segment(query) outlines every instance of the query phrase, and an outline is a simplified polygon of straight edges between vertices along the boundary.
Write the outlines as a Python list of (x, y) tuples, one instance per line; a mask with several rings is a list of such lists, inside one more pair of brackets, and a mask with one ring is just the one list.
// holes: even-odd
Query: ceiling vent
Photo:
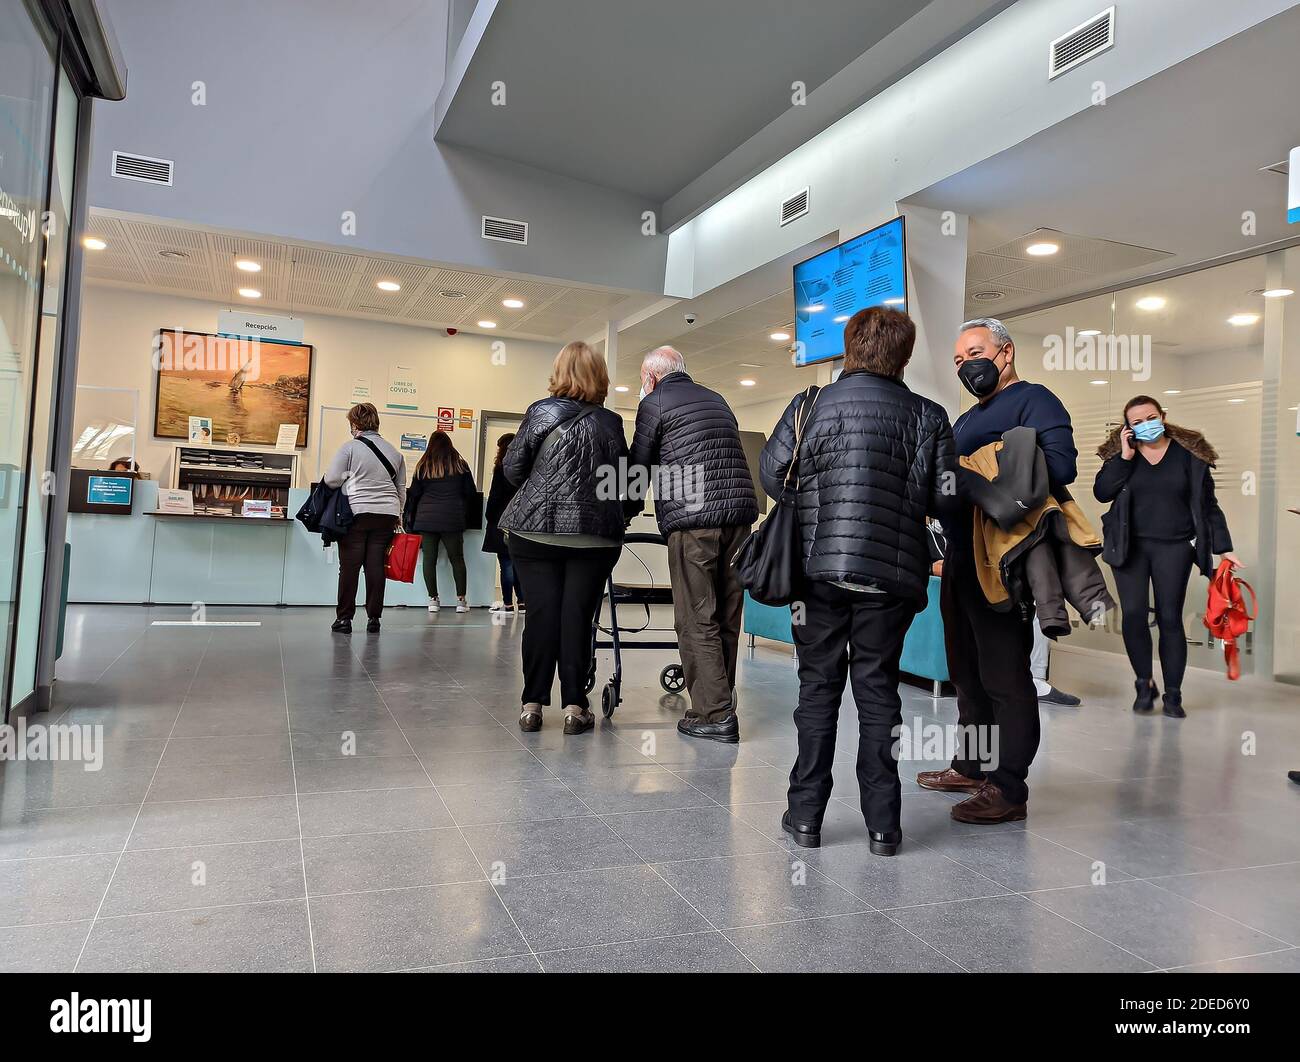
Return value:
[(1052, 42), (1049, 47), (1049, 81), (1095, 57), (1114, 45), (1115, 7), (1112, 6)]
[(167, 186), (173, 186), (174, 161), (155, 158), (117, 151), (112, 153), (112, 175), (118, 178)]
[(482, 216), (482, 238), (502, 242), (524, 245), (528, 244), (528, 223), (514, 220), (488, 216)]
[(977, 301), (995, 301), (1005, 297), (1005, 292), (994, 290), (977, 291), (971, 294), (970, 299)]
[(783, 226), (809, 213), (809, 188), (805, 188), (783, 201), (781, 205), (780, 226)]

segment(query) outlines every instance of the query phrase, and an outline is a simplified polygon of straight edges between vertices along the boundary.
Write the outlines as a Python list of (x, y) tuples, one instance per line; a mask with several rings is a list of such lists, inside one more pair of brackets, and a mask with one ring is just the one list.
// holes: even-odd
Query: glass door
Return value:
[[(38, 352), (46, 255), (46, 207), (50, 181), (52, 124), (57, 83), (55, 42), (38, 11), (22, 0), (0, 0), (0, 640), (0, 695), (8, 712), (18, 617), (22, 540), (31, 482), (29, 456), (39, 363)], [(41, 579), (30, 592), (40, 603)], [(48, 418), (48, 401), (43, 416)]]

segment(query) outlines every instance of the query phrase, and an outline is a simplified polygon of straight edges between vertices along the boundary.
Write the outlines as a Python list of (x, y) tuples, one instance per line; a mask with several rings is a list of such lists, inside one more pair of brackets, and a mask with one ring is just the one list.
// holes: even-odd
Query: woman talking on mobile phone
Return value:
[(1200, 432), (1167, 423), (1158, 400), (1141, 394), (1125, 404), (1122, 420), (1096, 453), (1105, 461), (1094, 482), (1094, 497), (1113, 504), (1103, 518), (1104, 559), (1111, 565), (1121, 604), (1123, 642), (1135, 676), (1136, 695), (1133, 711), (1152, 711), (1158, 690), (1152, 676), (1152, 645), (1148, 601), (1153, 594), (1164, 688), (1163, 713), (1173, 718), (1185, 717), (1180, 690), (1188, 656), (1182, 612), (1193, 562), (1208, 579), (1214, 572), (1212, 554), (1219, 554), (1236, 569), (1242, 565), (1234, 553), (1225, 517), (1217, 501), (1211, 470), (1217, 460), (1217, 453)]

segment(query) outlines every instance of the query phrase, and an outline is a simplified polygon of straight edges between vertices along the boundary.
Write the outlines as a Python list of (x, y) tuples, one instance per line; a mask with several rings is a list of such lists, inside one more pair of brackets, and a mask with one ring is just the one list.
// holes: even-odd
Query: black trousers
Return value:
[(827, 583), (812, 582), (803, 587), (803, 624), (794, 612), (792, 630), (798, 654), (799, 698), (794, 717), (798, 735), (798, 755), (790, 776), (788, 806), (793, 821), (820, 826), (830, 796), (838, 716), (847, 679), (851, 686), (858, 713), (859, 739), (856, 767), (862, 812), (869, 830), (892, 833), (900, 828), (901, 794), (895, 745), (901, 718), (901, 700), (898, 693), (899, 665), (904, 639), (915, 616), (916, 604), (890, 595), (849, 591)]
[(552, 545), (510, 535), (509, 552), (523, 584), (528, 587), (528, 603), (522, 645), (524, 684), (522, 703), (550, 704), (552, 685), (558, 668), (563, 705), (588, 706), (585, 688), (592, 657), (592, 629), (606, 581), (621, 552), (621, 547), (578, 548)]
[(1166, 689), (1180, 690), (1186, 667), (1187, 647), (1183, 616), (1188, 580), (1194, 560), (1194, 548), (1190, 542), (1147, 539), (1131, 534), (1128, 555), (1125, 565), (1112, 569), (1121, 604), (1123, 640), (1136, 680), (1150, 679), (1152, 675), (1152, 641), (1149, 616), (1149, 602), (1153, 593), (1157, 628), (1159, 632), (1159, 652), (1163, 681)]
[(954, 558), (945, 562), (941, 588), (941, 610), (949, 671), (957, 693), (958, 716), (962, 731), (952, 767), (967, 778), (992, 780), (1010, 803), (1024, 803), (1028, 798), (1027, 776), (1040, 742), (1039, 708), (1030, 663), (1033, 641), (1032, 618), (1021, 618), (1019, 611), (997, 612), (988, 606), (969, 558)]
[(393, 538), (397, 517), (390, 515), (367, 513), (356, 514), (348, 532), (339, 542), (339, 571), (336, 615), (338, 620), (351, 620), (355, 613), (359, 574), (364, 567), (366, 587), (365, 609), (369, 619), (379, 619), (383, 611), (385, 590), (385, 567), (388, 548)]

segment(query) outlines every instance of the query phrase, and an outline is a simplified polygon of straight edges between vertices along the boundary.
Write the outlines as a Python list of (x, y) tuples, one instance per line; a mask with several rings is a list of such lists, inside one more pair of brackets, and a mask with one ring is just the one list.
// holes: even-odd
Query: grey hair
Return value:
[(657, 348), (645, 355), (642, 365), (642, 370), (648, 372), (657, 381), (671, 373), (685, 371), (686, 366), (683, 355), (673, 347), (664, 345)]
[(997, 318), (983, 317), (964, 322), (959, 328), (959, 335), (969, 330), (980, 328), (988, 330), (996, 341), (999, 347), (1013, 343), (1011, 335), (1003, 322)]

